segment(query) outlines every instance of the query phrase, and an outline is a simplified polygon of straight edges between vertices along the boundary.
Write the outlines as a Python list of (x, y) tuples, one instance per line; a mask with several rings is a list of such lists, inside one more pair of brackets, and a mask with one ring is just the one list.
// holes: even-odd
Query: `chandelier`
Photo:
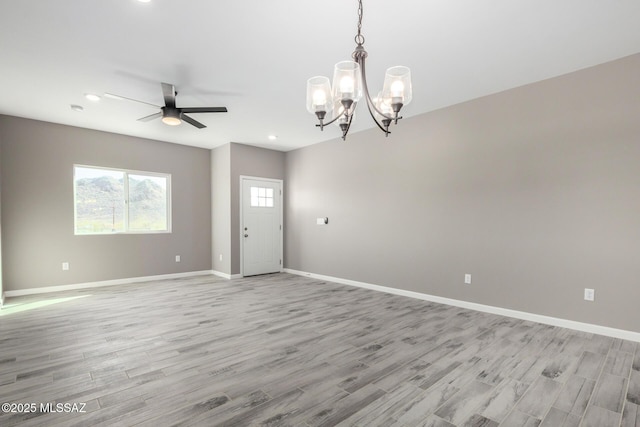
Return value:
[[(368, 55), (364, 47), (365, 39), (361, 32), (363, 11), (362, 0), (358, 0), (358, 20), (357, 35), (355, 36), (356, 48), (352, 55), (353, 61), (343, 61), (335, 64), (332, 86), (327, 77), (321, 76), (312, 77), (307, 82), (307, 98), (306, 102), (307, 110), (316, 116), (319, 122), (316, 126), (322, 130), (326, 126), (335, 122), (340, 128), (342, 132), (342, 139), (345, 140), (355, 113), (355, 107), (364, 94), (369, 113), (378, 127), (388, 136), (390, 123), (396, 124), (402, 117), (398, 115), (402, 107), (410, 102), (412, 98), (412, 93), (410, 69), (404, 66), (395, 66), (387, 69), (382, 90), (375, 98), (371, 98), (366, 80), (365, 61)], [(325, 122), (327, 114), (332, 114), (331, 121)]]

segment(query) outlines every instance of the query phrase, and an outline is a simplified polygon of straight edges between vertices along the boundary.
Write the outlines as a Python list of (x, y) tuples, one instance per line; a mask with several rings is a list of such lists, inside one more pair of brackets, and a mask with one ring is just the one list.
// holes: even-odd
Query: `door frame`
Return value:
[(282, 272), (284, 268), (283, 234), (284, 230), (283, 215), (283, 211), (284, 187), (282, 179), (276, 179), (252, 176), (244, 175), (239, 175), (239, 222), (238, 237), (240, 240), (240, 275), (244, 278), (244, 240), (243, 236), (244, 212), (243, 206), (244, 196), (244, 189), (243, 180), (253, 180), (278, 183), (280, 187), (280, 196), (279, 200), (280, 216), (279, 220), (280, 222), (279, 238), (280, 244), (280, 260), (281, 260), (279, 272)]

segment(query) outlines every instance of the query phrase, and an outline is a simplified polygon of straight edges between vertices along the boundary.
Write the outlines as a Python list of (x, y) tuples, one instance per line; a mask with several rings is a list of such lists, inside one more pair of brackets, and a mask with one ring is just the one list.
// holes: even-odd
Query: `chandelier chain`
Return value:
[(362, 0), (358, 0), (358, 20), (357, 35), (355, 36), (355, 40), (356, 44), (360, 46), (364, 44), (365, 40), (364, 36), (361, 33), (362, 27), (362, 23), (363, 9)]

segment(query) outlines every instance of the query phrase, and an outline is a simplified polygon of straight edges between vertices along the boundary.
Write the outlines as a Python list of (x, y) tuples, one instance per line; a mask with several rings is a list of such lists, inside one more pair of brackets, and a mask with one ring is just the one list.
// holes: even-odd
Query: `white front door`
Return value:
[(254, 178), (241, 177), (241, 235), (242, 257), (242, 276), (249, 276), (269, 273), (280, 272), (282, 267), (282, 181), (276, 180), (265, 180)]

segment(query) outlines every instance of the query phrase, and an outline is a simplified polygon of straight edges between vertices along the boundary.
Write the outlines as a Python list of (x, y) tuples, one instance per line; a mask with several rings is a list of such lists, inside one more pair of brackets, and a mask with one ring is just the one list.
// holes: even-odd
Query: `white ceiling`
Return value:
[[(0, 0), (0, 114), (5, 114), (207, 148), (237, 142), (287, 151), (340, 136), (334, 125), (322, 132), (315, 128), (315, 118), (305, 110), (306, 80), (316, 74), (331, 77), (334, 63), (351, 57), (357, 20), (356, 0), (256, 0), (234, 1), (190, 0), (153, 0), (147, 4), (134, 0)], [(369, 86), (374, 93), (380, 89), (386, 67), (404, 64), (412, 69), (414, 101), (403, 110), (405, 118), (478, 97), (566, 73), (640, 52), (640, 0), (364, 0), (363, 34), (368, 55)], [(186, 124), (171, 128), (160, 121), (140, 122), (135, 119), (157, 112), (153, 107), (133, 102), (104, 98), (96, 103), (84, 99), (84, 93), (113, 93), (155, 104), (163, 104), (160, 82), (174, 83), (178, 92), (177, 106), (228, 106), (228, 114), (192, 114), (209, 127), (199, 130)], [(362, 104), (351, 133), (375, 127)], [(84, 112), (71, 111), (70, 104), (83, 105)], [(275, 142), (266, 139), (271, 133), (279, 136)]]

